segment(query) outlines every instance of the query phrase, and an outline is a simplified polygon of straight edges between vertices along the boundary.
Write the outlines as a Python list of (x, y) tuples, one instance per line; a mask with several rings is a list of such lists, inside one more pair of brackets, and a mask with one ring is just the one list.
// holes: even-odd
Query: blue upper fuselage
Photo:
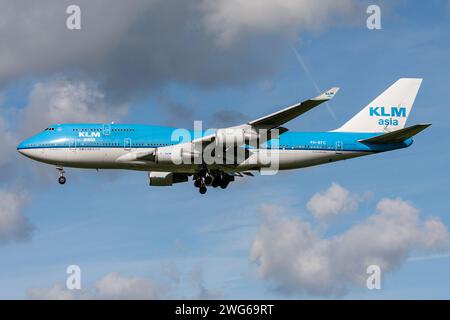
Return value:
[[(162, 126), (115, 124), (60, 124), (50, 126), (42, 132), (24, 141), (18, 145), (17, 149), (48, 148), (124, 148), (128, 149), (141, 148), (152, 148), (173, 145), (201, 137), (203, 133), (194, 131)], [(412, 139), (408, 139), (401, 143), (389, 144), (374, 144), (357, 142), (360, 140), (380, 135), (376, 133), (328, 132), (287, 132), (281, 135), (277, 144), (270, 141), (260, 146), (264, 148), (302, 150), (333, 150), (369, 152), (380, 152), (407, 147), (412, 144)]]

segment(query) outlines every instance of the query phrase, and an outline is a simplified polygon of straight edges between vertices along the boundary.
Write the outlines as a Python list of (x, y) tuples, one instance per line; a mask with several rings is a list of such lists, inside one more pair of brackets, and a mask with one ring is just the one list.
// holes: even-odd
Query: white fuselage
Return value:
[[(200, 165), (195, 163), (191, 164), (163, 164), (152, 161), (135, 161), (132, 163), (125, 163), (118, 160), (131, 152), (148, 152), (149, 148), (135, 148), (131, 149), (119, 148), (34, 148), (32, 149), (19, 150), (22, 154), (34, 160), (57, 166), (90, 169), (123, 169), (149, 171), (165, 171), (191, 173), (195, 172)], [(286, 149), (270, 150), (268, 155), (274, 160), (269, 164), (263, 167), (277, 166), (275, 162), (279, 164), (278, 169), (283, 170), (301, 168), (357, 157), (369, 154), (371, 152), (357, 151), (313, 150), (292, 150), (285, 148)], [(232, 171), (242, 171), (256, 168), (250, 161), (237, 166), (233, 166)], [(209, 167), (226, 168), (231, 171), (231, 167), (218, 164)]]

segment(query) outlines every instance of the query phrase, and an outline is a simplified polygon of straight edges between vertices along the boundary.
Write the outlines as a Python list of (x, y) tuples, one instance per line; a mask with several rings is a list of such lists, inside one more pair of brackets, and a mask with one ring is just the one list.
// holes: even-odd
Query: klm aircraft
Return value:
[(207, 192), (207, 186), (226, 188), (236, 177), (253, 176), (253, 172), (270, 172), (307, 167), (409, 147), (413, 142), (413, 137), (431, 124), (417, 124), (406, 128), (405, 125), (421, 83), (422, 79), (401, 78), (338, 129), (327, 132), (290, 132), (282, 125), (333, 98), (339, 88), (332, 88), (317, 97), (291, 106), (255, 120), (236, 126), (209, 131), (197, 130), (187, 130), (171, 127), (124, 124), (59, 124), (51, 125), (42, 132), (20, 143), (17, 148), (18, 152), (31, 159), (55, 166), (59, 171), (59, 184), (65, 184), (66, 180), (64, 168), (105, 169), (118, 169), (139, 170), (148, 172), (149, 184), (153, 186), (170, 186), (176, 183), (186, 182), (191, 178), (202, 195)]

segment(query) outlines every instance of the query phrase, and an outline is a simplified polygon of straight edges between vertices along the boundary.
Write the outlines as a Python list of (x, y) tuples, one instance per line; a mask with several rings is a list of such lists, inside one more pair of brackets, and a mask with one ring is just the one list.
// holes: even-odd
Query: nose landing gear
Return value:
[(66, 178), (64, 176), (60, 176), (58, 179), (59, 184), (63, 185), (64, 184), (66, 183)]
[(66, 182), (66, 177), (64, 176), (65, 172), (63, 168), (62, 167), (58, 167), (57, 169), (59, 172), (59, 176), (58, 180), (59, 184), (64, 185)]

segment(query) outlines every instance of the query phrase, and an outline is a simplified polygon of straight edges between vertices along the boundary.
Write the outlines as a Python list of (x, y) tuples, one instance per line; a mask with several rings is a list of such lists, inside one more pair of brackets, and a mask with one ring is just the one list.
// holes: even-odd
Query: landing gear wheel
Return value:
[(230, 178), (227, 174), (224, 174), (221, 180), (220, 179), (220, 184), (219, 184), (222, 189), (223, 189), (227, 188), (228, 184), (229, 184), (231, 179)]
[(196, 179), (194, 183), (194, 186), (198, 188), (200, 188), (202, 185), (202, 179), (200, 178), (198, 179)]
[(66, 183), (66, 178), (64, 176), (60, 176), (58, 179), (59, 184), (63, 185), (64, 184)]
[(205, 194), (207, 192), (207, 188), (205, 186), (201, 186), (199, 189), (200, 194)]
[(229, 181), (227, 180), (222, 180), (220, 184), (220, 186), (222, 189), (226, 189), (229, 183)]
[(212, 181), (213, 183), (213, 179), (209, 174), (204, 180), (205, 184), (207, 185), (211, 185)]

